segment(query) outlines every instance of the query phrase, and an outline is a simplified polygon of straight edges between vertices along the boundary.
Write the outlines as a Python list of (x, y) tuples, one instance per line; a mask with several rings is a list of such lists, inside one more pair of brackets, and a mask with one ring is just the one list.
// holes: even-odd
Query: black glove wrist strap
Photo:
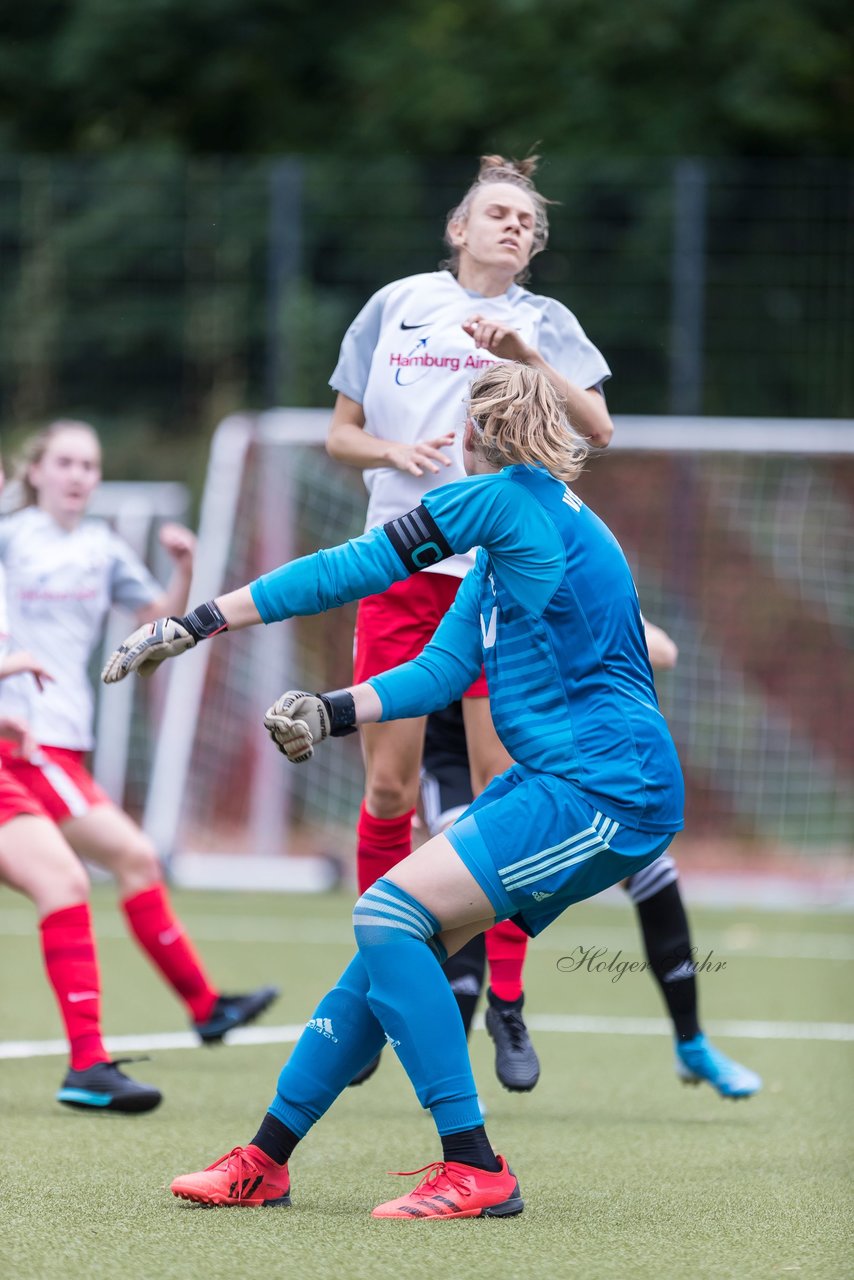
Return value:
[(337, 690), (332, 692), (322, 693), (317, 695), (323, 703), (329, 717), (330, 727), (330, 736), (337, 737), (349, 735), (356, 731), (356, 714), (353, 696), (348, 690)]
[(196, 642), (210, 637), (220, 632), (228, 629), (228, 623), (213, 599), (195, 607), (192, 611), (181, 617), (172, 617), (172, 621), (176, 622), (187, 630)]

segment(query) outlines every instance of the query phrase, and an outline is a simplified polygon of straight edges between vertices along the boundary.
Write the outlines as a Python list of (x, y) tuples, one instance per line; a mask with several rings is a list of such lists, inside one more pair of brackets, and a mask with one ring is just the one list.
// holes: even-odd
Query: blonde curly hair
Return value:
[(587, 440), (576, 432), (569, 422), (563, 401), (550, 381), (540, 371), (519, 363), (507, 362), (490, 366), (475, 379), (471, 386), (468, 410), (474, 429), (474, 448), (489, 465), (498, 468), (518, 463), (541, 466), (558, 479), (571, 484), (581, 473), (590, 449)]

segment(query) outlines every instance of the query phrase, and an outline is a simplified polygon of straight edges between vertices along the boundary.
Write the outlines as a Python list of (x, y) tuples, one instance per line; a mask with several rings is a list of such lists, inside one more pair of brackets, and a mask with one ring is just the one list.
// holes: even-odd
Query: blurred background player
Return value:
[[(709, 1082), (723, 1098), (747, 1098), (761, 1089), (761, 1078), (750, 1069), (730, 1059), (707, 1040), (700, 1027), (693, 947), (689, 924), (679, 888), (677, 868), (668, 852), (622, 884), (635, 905), (649, 968), (656, 979), (673, 1025), (677, 1075), (687, 1083)], [(431, 837), (447, 829), (465, 812), (472, 800), (466, 738), (459, 701), (445, 709), (428, 715), (421, 780), (421, 803), (425, 824)], [(444, 966), (468, 1035), (483, 985), (486, 961), (484, 935), (476, 936), (447, 961)], [(646, 620), (644, 626), (652, 666), (659, 669), (674, 666), (678, 652), (669, 635)], [(496, 1044), (496, 1073), (500, 1079), (513, 1068), (502, 1060), (503, 1042), (516, 1034), (511, 1014), (503, 1017), (509, 1029), (506, 1037), (494, 1034), (495, 1011), (491, 1000), (485, 1016), (486, 1028)]]
[[(38, 911), (41, 948), (47, 977), (55, 996), (69, 1045), (69, 1069), (57, 1096), (60, 1102), (87, 1111), (147, 1112), (162, 1100), (158, 1089), (135, 1081), (119, 1070), (124, 1060), (110, 1060), (101, 1032), (101, 983), (89, 903), (89, 880), (80, 862), (38, 800), (18, 782), (3, 760), (0, 764), (0, 882), (31, 899)], [(0, 564), (0, 681), (19, 675), (32, 680), (34, 689), (42, 689), (51, 676), (37, 659), (23, 651), (8, 653), (3, 569)], [(0, 714), (0, 734), (7, 753), (15, 750), (24, 761), (36, 750), (27, 725), (20, 719)]]
[[(101, 449), (96, 432), (86, 423), (60, 420), (36, 436), (24, 447), (18, 477), (26, 506), (0, 521), (0, 560), (4, 563), (11, 643), (33, 655), (53, 676), (40, 693), (31, 678), (12, 678), (0, 684), (0, 716), (27, 723), (37, 748), (28, 759), (21, 758), (14, 740), (0, 740), (0, 767), (57, 825), (76, 855), (109, 871), (117, 883), (123, 916), (134, 938), (187, 1009), (193, 1026), (203, 1042), (218, 1042), (228, 1030), (252, 1021), (277, 997), (277, 989), (267, 986), (246, 995), (224, 995), (212, 982), (172, 908), (156, 850), (137, 824), (111, 801), (87, 771), (83, 760), (92, 746), (93, 697), (87, 667), (111, 605), (126, 607), (140, 621), (184, 608), (191, 579), (195, 541), (192, 532), (173, 523), (162, 526), (159, 539), (175, 564), (172, 578), (165, 592), (130, 548), (103, 522), (86, 518), (86, 508), (101, 478)], [(54, 950), (73, 946), (57, 923)]]
[[(558, 392), (575, 429), (595, 445), (607, 445), (613, 429), (601, 389), (611, 370), (572, 314), (561, 303), (522, 288), (531, 259), (545, 248), (548, 235), (547, 202), (533, 184), (536, 156), (519, 163), (485, 155), (477, 178), (447, 219), (445, 238), (451, 255), (442, 269), (391, 282), (372, 296), (348, 329), (330, 385), (338, 392), (326, 447), (335, 460), (363, 469), (369, 494), (366, 530), (407, 513), (433, 488), (464, 476), (461, 442), (455, 433), (471, 381), (479, 370), (502, 361), (518, 361), (542, 372)], [(425, 721), (418, 717), (361, 728), (367, 784), (357, 827), (357, 879), (360, 893), (411, 852), (411, 826), (417, 800)], [(354, 682), (360, 682), (420, 653), (451, 604), (474, 556), (465, 555), (446, 560), (359, 604), (354, 645)], [(490, 1033), (496, 1038), (498, 1075), (507, 1088), (524, 1091), (535, 1086), (541, 1069), (522, 1017), (522, 970), (528, 941), (523, 932), (509, 920), (490, 929), (484, 942), (490, 967)], [(498, 740), (492, 722), (483, 672), (464, 694), (462, 703), (474, 795), (512, 763)], [(353, 1082), (360, 1083), (377, 1068), (374, 1061)]]

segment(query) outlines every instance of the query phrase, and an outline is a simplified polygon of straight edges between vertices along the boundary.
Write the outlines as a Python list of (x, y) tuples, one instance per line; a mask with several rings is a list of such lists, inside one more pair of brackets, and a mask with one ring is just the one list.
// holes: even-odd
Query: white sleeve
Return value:
[(371, 297), (350, 325), (341, 344), (338, 362), (328, 383), (332, 388), (360, 404), (363, 403), (373, 356), (381, 332), (383, 308), (388, 294), (396, 282), (392, 282)]
[(14, 532), (14, 525), (16, 517), (18, 513), (15, 512), (0, 518), (0, 562), (5, 562), (7, 551)]
[(544, 360), (573, 383), (584, 389), (598, 387), (611, 376), (610, 368), (602, 355), (587, 336), (574, 314), (556, 300), (548, 299), (540, 330), (538, 350)]
[(10, 631), (9, 616), (7, 600), (7, 582), (5, 566), (5, 559), (14, 529), (13, 522), (15, 516), (7, 516), (0, 521), (0, 659), (14, 650), (14, 643)]
[(4, 657), (12, 648), (12, 641), (10, 636), (6, 590), (6, 575), (4, 566), (0, 561), (0, 658)]
[(117, 535), (111, 532), (110, 537), (111, 564), (108, 591), (112, 603), (131, 610), (135, 610), (149, 605), (162, 594), (163, 589), (134, 551)]

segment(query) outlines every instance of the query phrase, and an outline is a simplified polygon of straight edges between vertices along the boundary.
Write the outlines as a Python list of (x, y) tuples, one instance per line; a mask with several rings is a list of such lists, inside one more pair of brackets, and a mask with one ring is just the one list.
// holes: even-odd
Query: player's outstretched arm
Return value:
[(360, 724), (377, 722), (382, 714), (381, 699), (369, 683), (363, 683), (351, 688), (325, 693), (312, 693), (301, 691), (287, 691), (265, 712), (264, 723), (275, 745), (293, 763), (304, 763), (312, 757), (314, 745), (331, 736), (338, 737), (353, 733)]
[(287, 757), (290, 762), (298, 764), (308, 761), (313, 755), (313, 743), (319, 742), (332, 735), (333, 714), (327, 696), (296, 690), (288, 690), (265, 712), (264, 724), (278, 750)]
[(360, 725), (387, 719), (425, 715), (456, 700), (470, 686), (481, 666), (479, 588), (484, 566), (471, 571), (448, 614), (442, 619), (432, 641), (427, 645), (420, 656), (354, 687), (327, 693), (288, 691), (265, 713), (265, 726), (278, 749), (293, 763), (303, 763), (312, 757), (314, 746), (328, 737), (349, 735)]
[(184, 616), (160, 618), (139, 627), (111, 654), (102, 671), (103, 683), (115, 683), (134, 673), (144, 677), (150, 676), (162, 662), (195, 647), (198, 642), (228, 630), (235, 630), (261, 623), (262, 619), (253, 601), (250, 588), (246, 586), (198, 606)]
[[(285, 564), (244, 587), (198, 606), (182, 617), (170, 616), (142, 625), (113, 652), (101, 673), (104, 683), (114, 683), (133, 673), (148, 677), (164, 661), (194, 647), (200, 641), (227, 630), (323, 612), (348, 601), (379, 593), (400, 579), (439, 560), (488, 539), (476, 537), (485, 523), (465, 518), (451, 546), (426, 508), (419, 508), (410, 516), (393, 522), (346, 543)], [(466, 515), (466, 505), (462, 501), (465, 481), (436, 490), (434, 494), (454, 490), (451, 503)]]

